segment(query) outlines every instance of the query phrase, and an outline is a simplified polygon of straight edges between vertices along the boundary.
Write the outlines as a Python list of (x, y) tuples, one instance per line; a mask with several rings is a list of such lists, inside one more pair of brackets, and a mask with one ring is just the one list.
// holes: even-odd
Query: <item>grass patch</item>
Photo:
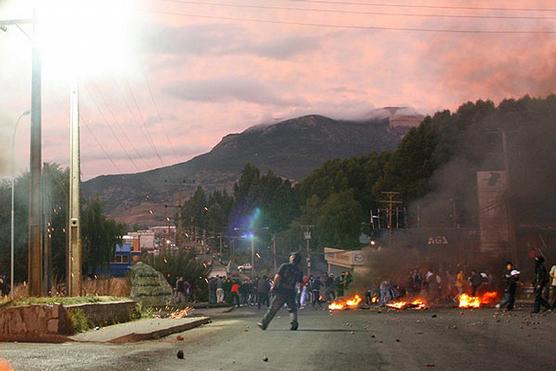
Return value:
[(80, 309), (72, 310), (69, 314), (69, 318), (73, 329), (75, 333), (84, 332), (92, 328), (92, 325), (84, 311)]
[(28, 297), (18, 298), (14, 300), (9, 303), (10, 306), (37, 305), (46, 305), (59, 304), (64, 305), (85, 304), (105, 302), (118, 301), (129, 300), (129, 298), (122, 297), (104, 296), (94, 296), (72, 297), (64, 297), (60, 296), (58, 297)]

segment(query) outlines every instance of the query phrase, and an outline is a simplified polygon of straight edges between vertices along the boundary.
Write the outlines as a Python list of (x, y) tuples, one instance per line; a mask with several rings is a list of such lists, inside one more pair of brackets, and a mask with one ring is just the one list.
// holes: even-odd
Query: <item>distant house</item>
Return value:
[(117, 244), (116, 247), (114, 256), (112, 261), (109, 266), (110, 267), (109, 272), (111, 276), (116, 277), (121, 277), (126, 276), (128, 272), (132, 265), (138, 261), (141, 255), (141, 252), (138, 239), (132, 238), (124, 239), (129, 236), (124, 236), (123, 244)]
[[(115, 246), (115, 253), (110, 263), (96, 270), (97, 275), (117, 277), (122, 277), (126, 276), (132, 265), (139, 261), (141, 256), (140, 239), (136, 236), (131, 236), (127, 235), (122, 237), (122, 243)], [(93, 270), (89, 266), (88, 273), (90, 276)]]

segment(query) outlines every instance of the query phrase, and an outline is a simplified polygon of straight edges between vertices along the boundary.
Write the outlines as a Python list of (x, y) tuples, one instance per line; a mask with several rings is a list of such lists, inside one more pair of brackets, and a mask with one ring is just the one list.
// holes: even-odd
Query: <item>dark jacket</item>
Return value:
[(534, 285), (537, 286), (544, 286), (548, 283), (549, 279), (548, 272), (546, 268), (543, 263), (537, 263), (535, 267), (535, 276)]

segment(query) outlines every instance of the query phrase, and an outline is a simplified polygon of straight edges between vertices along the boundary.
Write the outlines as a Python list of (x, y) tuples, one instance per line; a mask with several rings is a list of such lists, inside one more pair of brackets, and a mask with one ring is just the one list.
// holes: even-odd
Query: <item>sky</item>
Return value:
[[(354, 0), (348, 1), (318, 0), (208, 0), (204, 1), (122, 0), (72, 0), (85, 4), (73, 22), (57, 21), (57, 32), (44, 32), (43, 77), (43, 160), (67, 165), (69, 153), (69, 77), (68, 53), (83, 70), (76, 72), (80, 91), (81, 137), (81, 173), (84, 180), (105, 174), (137, 172), (181, 162), (208, 151), (227, 134), (240, 132), (251, 126), (312, 113), (347, 119), (360, 119), (375, 108), (389, 106), (409, 106), (427, 115), (443, 109), (455, 110), (462, 103), (479, 99), (501, 100), (525, 95), (544, 96), (553, 92), (556, 78), (556, 5), (544, 0), (487, 1), (461, 0)], [(23, 24), (21, 30), (11, 25), (0, 36), (0, 174), (10, 175), (10, 143), (16, 118), (30, 107), (31, 27)], [(20, 173), (29, 167), (29, 117), (24, 117), (16, 134), (15, 170)], [(0, 0), (0, 19), (26, 18), (32, 15), (31, 0)], [(39, 13), (47, 19), (54, 13), (55, 5)], [(58, 0), (42, 0), (44, 6)], [(94, 3), (97, 9), (83, 11)]]

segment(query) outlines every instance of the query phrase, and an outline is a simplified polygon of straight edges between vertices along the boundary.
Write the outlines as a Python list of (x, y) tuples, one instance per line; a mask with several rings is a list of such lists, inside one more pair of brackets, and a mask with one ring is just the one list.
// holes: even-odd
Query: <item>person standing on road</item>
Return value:
[(311, 286), (312, 296), (312, 304), (313, 308), (315, 308), (317, 303), (321, 308), (322, 306), (320, 299), (320, 291), (322, 284), (320, 277), (317, 276), (314, 280)]
[(478, 271), (473, 270), (469, 279), (471, 287), (471, 296), (475, 297), (477, 293), (479, 288), (483, 282), (483, 278), (480, 273), (476, 272)]
[(217, 300), (216, 291), (217, 290), (216, 285), (216, 281), (217, 281), (216, 277), (211, 277), (209, 280), (208, 284), (209, 294), (209, 304), (216, 304)]
[(217, 278), (216, 285), (216, 293), (217, 303), (220, 304), (224, 302), (224, 291), (223, 287), (224, 283), (222, 277), (218, 276)]
[(556, 262), (552, 267), (549, 274), (550, 274), (551, 280), (551, 287), (552, 303), (551, 307), (554, 311), (556, 308)]
[(506, 309), (509, 311), (513, 310), (515, 301), (515, 297), (517, 286), (517, 281), (519, 280), (519, 276), (520, 272), (514, 268), (512, 262), (508, 261), (506, 264), (506, 272), (504, 276), (505, 284), (504, 290), (504, 294), (502, 300), (496, 307), (502, 309)]
[(343, 297), (344, 295), (344, 290), (345, 284), (344, 282), (345, 272), (341, 272), (343, 273), (337, 277), (336, 276), (335, 283), (337, 293), (337, 297)]
[(455, 285), (457, 292), (457, 293), (456, 297), (459, 297), (463, 293), (465, 285), (465, 275), (463, 270), (459, 270), (456, 275), (455, 281)]
[(231, 284), (231, 288), (230, 293), (231, 291), (232, 305), (236, 305), (239, 309), (240, 305), (240, 289), (241, 285), (240, 284), (237, 280), (233, 280)]
[(274, 278), (273, 291), (274, 295), (271, 304), (262, 321), (257, 324), (262, 330), (266, 330), (267, 327), (281, 307), (286, 303), (289, 309), (291, 320), (291, 330), (298, 330), (297, 308), (295, 300), (296, 286), (302, 282), (303, 278), (303, 273), (300, 268), (302, 258), (299, 253), (291, 253), (288, 264), (282, 264), (279, 269)]
[(265, 304), (268, 308), (269, 304), (269, 294), (271, 286), (267, 276), (263, 274), (262, 280), (261, 278), (258, 282), (257, 293), (257, 303), (258, 309), (260, 309), (262, 304)]
[(544, 264), (544, 258), (541, 256), (536, 256), (535, 259), (535, 271), (534, 290), (535, 300), (534, 304), (533, 313), (539, 313), (541, 306), (546, 310), (550, 309), (549, 303), (544, 299), (543, 294), (545, 287), (548, 282), (548, 272)]
[(183, 277), (180, 276), (176, 281), (175, 290), (175, 300), (177, 304), (181, 304), (181, 303), (185, 302), (184, 287), (184, 281)]

